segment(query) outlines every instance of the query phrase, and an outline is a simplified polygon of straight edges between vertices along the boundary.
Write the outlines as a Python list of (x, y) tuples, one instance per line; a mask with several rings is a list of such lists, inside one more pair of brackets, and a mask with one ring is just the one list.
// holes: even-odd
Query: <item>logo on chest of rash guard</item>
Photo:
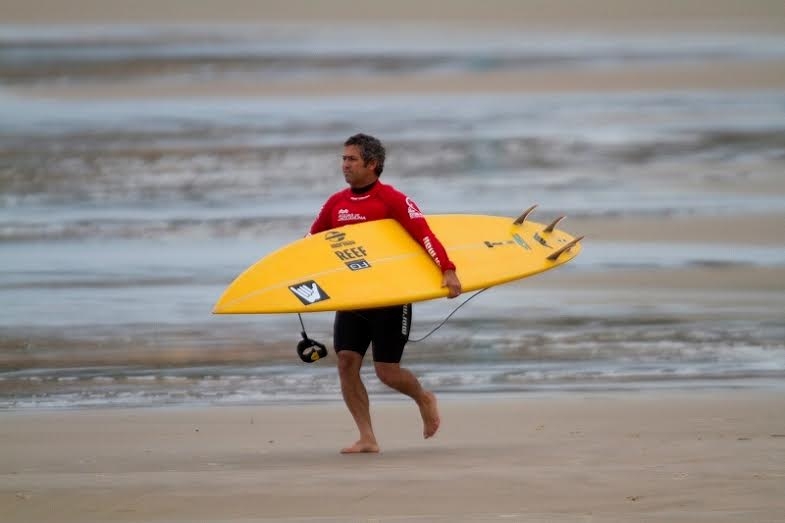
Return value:
[(407, 207), (409, 218), (412, 219), (424, 218), (424, 216), (415, 203), (411, 199), (407, 197), (406, 200)]
[(340, 222), (354, 221), (352, 222), (361, 221), (366, 221), (367, 217), (361, 214), (357, 213), (353, 213), (346, 209), (340, 209), (338, 212), (337, 221)]

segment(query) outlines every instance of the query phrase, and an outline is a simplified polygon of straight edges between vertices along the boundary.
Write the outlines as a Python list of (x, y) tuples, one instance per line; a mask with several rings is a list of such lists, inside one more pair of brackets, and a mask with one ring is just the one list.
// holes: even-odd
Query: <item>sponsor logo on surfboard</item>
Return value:
[(345, 264), (350, 270), (355, 271), (366, 269), (371, 267), (370, 263), (364, 259), (356, 260), (345, 262)]
[(368, 254), (364, 246), (359, 246), (333, 251), (341, 261), (346, 261), (358, 259), (362, 258)]
[(314, 281), (312, 280), (290, 286), (289, 287), (290, 291), (297, 296), (305, 306), (329, 299), (327, 293)]
[(332, 243), (338, 242), (342, 242), (346, 236), (346, 234), (342, 232), (338, 231), (331, 231), (326, 234), (325, 237), (326, 240)]
[(545, 239), (541, 237), (538, 233), (534, 233), (534, 239), (544, 246), (552, 249), (553, 247), (549, 245), (548, 244)]
[(347, 235), (346, 233), (339, 231), (332, 231), (325, 234), (324, 238), (331, 243), (330, 247), (333, 249), (338, 249), (344, 247), (354, 246), (356, 242), (346, 239)]
[(339, 249), (344, 247), (348, 247), (352, 246), (356, 244), (356, 242), (349, 240), (341, 242), (331, 244), (330, 247), (334, 250)]
[(514, 245), (514, 242), (512, 240), (494, 241), (489, 241), (487, 240), (483, 243), (487, 246), (485, 247), (491, 248), (498, 247), (506, 245)]
[(517, 243), (522, 247), (527, 250), (531, 250), (530, 246), (525, 242), (521, 236), (516, 233), (514, 235), (513, 233), (513, 238), (515, 241)]

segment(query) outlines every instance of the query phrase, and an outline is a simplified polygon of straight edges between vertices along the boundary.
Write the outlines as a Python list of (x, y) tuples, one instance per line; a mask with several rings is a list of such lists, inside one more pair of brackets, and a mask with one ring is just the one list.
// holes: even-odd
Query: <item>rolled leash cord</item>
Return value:
[[(324, 344), (318, 342), (312, 339), (307, 336), (302, 315), (297, 313), (302, 328), (301, 335), (303, 339), (297, 344), (297, 353), (301, 360), (307, 363), (312, 363), (327, 356), (328, 352)], [(439, 329), (462, 307), (472, 299), (489, 288), (485, 288), (479, 290), (467, 298), (447, 315), (440, 323), (429, 332), (420, 338), (414, 339), (410, 339), (409, 342), (414, 343), (420, 342), (426, 339)]]
[(297, 313), (302, 329), (301, 333), (302, 339), (297, 345), (297, 354), (303, 362), (312, 363), (327, 356), (328, 352), (326, 346), (308, 337), (306, 333), (304, 323), (301, 314)]

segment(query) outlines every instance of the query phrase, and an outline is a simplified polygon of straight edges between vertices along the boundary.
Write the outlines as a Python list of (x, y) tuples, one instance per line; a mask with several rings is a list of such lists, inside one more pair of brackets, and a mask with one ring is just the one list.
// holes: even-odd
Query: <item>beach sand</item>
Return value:
[(489, 0), (480, 3), (472, 0), (437, 0), (426, 2), (411, 0), (384, 1), (324, 0), (317, 2), (306, 0), (210, 0), (195, 2), (188, 0), (138, 0), (134, 2), (109, 2), (102, 0), (42, 0), (34, 2), (3, 0), (3, 20), (9, 23), (98, 23), (113, 22), (136, 23), (140, 22), (169, 23), (241, 23), (303, 21), (317, 23), (351, 22), (367, 20), (468, 25), (474, 27), (485, 24), (521, 27), (547, 27), (569, 29), (593, 28), (635, 31), (645, 29), (768, 30), (777, 31), (785, 26), (785, 5), (775, 0), (716, 0), (709, 2), (702, 0), (671, 0), (656, 2), (644, 0), (595, 0), (591, 2), (577, 2), (569, 0)]
[(295, 406), (23, 412), (0, 413), (0, 518), (5, 522), (55, 522), (388, 521), (635, 521), (764, 522), (782, 521), (785, 510), (785, 397), (775, 391), (725, 391), (598, 393), (475, 400), (446, 400), (442, 402), (443, 427), (433, 440), (422, 440), (419, 416), (413, 403), (385, 402), (373, 407), (382, 454), (343, 456), (337, 450), (354, 439), (352, 424), (343, 406), (335, 403)]

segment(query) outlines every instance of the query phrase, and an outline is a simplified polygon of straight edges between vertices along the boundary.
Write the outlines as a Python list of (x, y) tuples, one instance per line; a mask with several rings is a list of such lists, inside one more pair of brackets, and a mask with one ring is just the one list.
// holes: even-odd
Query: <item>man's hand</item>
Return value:
[(459, 278), (454, 270), (448, 270), (443, 273), (442, 287), (447, 287), (449, 292), (448, 293), (448, 298), (454, 298), (460, 295), (462, 291), (461, 284)]

